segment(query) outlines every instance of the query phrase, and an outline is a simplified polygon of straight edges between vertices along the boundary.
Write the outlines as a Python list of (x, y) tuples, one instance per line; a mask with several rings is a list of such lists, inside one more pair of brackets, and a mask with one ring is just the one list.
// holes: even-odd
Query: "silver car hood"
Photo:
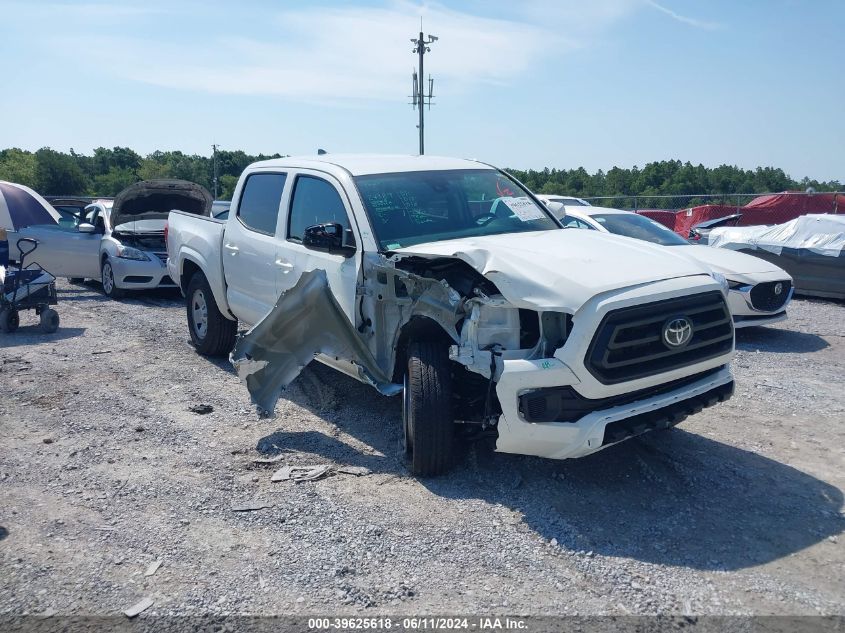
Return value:
[(709, 274), (709, 269), (693, 259), (675, 254), (671, 250), (636, 240), (598, 232), (569, 229), (495, 235), (433, 242), (393, 250), (395, 259), (410, 257), (437, 258), (448, 257), (463, 260), (495, 284), (504, 297), (514, 306), (543, 310), (561, 310), (574, 313), (588, 300), (601, 293), (678, 277)]
[(135, 221), (146, 220), (166, 220), (171, 210), (179, 210), (200, 215), (208, 215), (212, 202), (211, 194), (201, 185), (187, 181), (170, 179), (142, 181), (131, 185), (119, 193), (115, 199), (110, 215), (111, 226), (115, 227)]

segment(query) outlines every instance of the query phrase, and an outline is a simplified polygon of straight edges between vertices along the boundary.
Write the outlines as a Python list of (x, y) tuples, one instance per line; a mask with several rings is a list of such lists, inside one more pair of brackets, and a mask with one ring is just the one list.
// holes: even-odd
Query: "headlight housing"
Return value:
[(140, 261), (149, 261), (148, 255), (144, 252), (133, 247), (125, 246), (120, 245), (117, 250), (117, 257), (125, 259)]
[(729, 288), (732, 290), (737, 290), (742, 291), (750, 289), (754, 285), (745, 282), (735, 281), (729, 280)]

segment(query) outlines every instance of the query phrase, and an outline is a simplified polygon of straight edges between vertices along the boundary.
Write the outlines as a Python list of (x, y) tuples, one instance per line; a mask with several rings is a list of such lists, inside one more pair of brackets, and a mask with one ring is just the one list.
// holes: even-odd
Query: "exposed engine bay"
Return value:
[[(130, 246), (142, 250), (154, 252), (166, 252), (165, 234), (162, 226), (162, 231), (133, 232), (135, 231), (125, 229), (113, 232), (113, 236), (126, 246)], [(132, 226), (132, 223), (122, 225), (122, 227)]]
[(449, 347), (455, 378), (455, 419), (490, 426), (501, 412), (494, 387), (502, 368), (502, 359), (521, 358), (528, 359), (549, 356), (564, 343), (572, 325), (572, 316), (562, 312), (541, 312), (512, 306), (493, 283), (466, 262), (458, 258), (365, 254), (364, 281), (358, 288), (358, 327), (354, 326), (336, 301), (324, 270), (305, 272), (295, 286), (281, 295), (273, 310), (237, 341), (231, 359), (240, 377), (246, 382), (252, 398), (264, 414), (272, 412), (280, 393), (317, 354), (350, 361), (356, 367), (358, 377), (388, 395), (400, 392), (408, 345), (412, 339), (438, 340)]

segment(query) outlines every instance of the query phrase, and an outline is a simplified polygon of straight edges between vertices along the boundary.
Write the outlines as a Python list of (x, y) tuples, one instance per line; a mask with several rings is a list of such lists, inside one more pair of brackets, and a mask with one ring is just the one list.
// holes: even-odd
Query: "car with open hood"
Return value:
[(101, 281), (104, 293), (109, 297), (118, 298), (127, 291), (175, 286), (166, 269), (165, 227), (168, 214), (175, 209), (194, 214), (208, 214), (212, 200), (208, 191), (198, 184), (180, 180), (152, 180), (138, 182), (121, 191), (113, 201), (99, 201), (87, 206), (78, 222), (74, 226), (64, 224), (31, 226), (21, 231), (21, 237), (31, 237), (39, 241), (38, 262), (55, 276), (66, 277), (76, 280), (91, 279)]
[[(198, 353), (229, 355), (260, 411), (270, 414), (284, 388), (314, 359), (375, 387), (381, 394), (402, 396), (402, 425), (411, 471), (422, 476), (442, 473), (450, 467), (456, 437), (495, 440), (496, 450), (560, 459), (584, 456), (640, 433), (674, 426), (687, 416), (731, 396), (734, 332), (722, 282), (698, 262), (653, 245), (597, 232), (582, 236), (566, 230), (542, 203), (506, 172), (476, 161), (428, 156), (328, 155), (289, 157), (251, 164), (239, 178), (227, 222), (173, 211), (168, 219), (168, 270), (185, 295), (188, 331)], [(239, 325), (248, 331), (236, 338)]]
[(699, 261), (727, 280), (729, 288), (728, 302), (737, 328), (765, 325), (785, 320), (787, 316), (787, 307), (793, 295), (792, 277), (784, 270), (775, 264), (758, 257), (727, 250), (721, 250), (688, 242), (660, 223), (636, 213), (610, 208), (560, 205), (546, 203), (566, 227), (589, 229), (644, 241), (674, 250), (679, 254)]

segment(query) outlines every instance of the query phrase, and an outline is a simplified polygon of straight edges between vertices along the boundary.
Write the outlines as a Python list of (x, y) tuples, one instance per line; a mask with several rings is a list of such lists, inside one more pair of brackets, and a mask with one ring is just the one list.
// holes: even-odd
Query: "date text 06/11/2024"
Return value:
[(523, 630), (527, 629), (527, 623), (524, 619), (505, 617), (430, 617), (406, 617), (402, 618), (378, 617), (347, 617), (323, 618), (317, 617), (308, 619), (308, 630), (387, 630), (394, 629), (398, 631), (423, 630), (435, 631), (442, 630), (484, 630), (488, 631)]

